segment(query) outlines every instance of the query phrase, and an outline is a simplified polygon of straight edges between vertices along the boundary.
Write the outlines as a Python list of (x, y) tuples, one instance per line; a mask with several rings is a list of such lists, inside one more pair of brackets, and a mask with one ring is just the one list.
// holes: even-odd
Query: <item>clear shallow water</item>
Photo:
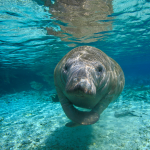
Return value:
[(34, 91), (25, 91), (17, 93), (12, 94), (8, 94), (1, 97), (0, 105), (3, 106), (0, 110), (1, 115), (0, 120), (0, 136), (1, 140), (0, 147), (2, 149), (25, 149), (48, 150), (46, 149), (63, 150), (69, 149), (78, 150), (76, 149), (85, 150), (104, 150), (111, 149), (118, 150), (116, 149), (127, 150), (125, 149), (134, 150), (139, 149), (141, 150), (150, 148), (150, 134), (149, 130), (150, 128), (149, 124), (150, 103), (149, 104), (150, 92), (149, 85), (145, 86), (139, 86), (140, 84), (135, 83), (134, 86), (127, 86), (117, 100), (109, 105), (109, 106), (102, 114), (99, 121), (95, 124), (91, 126), (83, 126), (74, 128), (70, 128), (64, 127), (65, 123), (69, 121), (62, 110), (59, 102), (53, 104), (51, 97), (48, 96), (54, 92), (48, 91), (44, 91), (40, 92)]
[[(83, 12), (77, 7), (78, 12), (74, 13), (74, 20), (79, 18), (75, 16), (79, 13), (81, 24), (72, 22), (67, 18), (63, 18), (61, 13), (55, 13), (57, 7), (49, 7), (47, 2), (32, 0), (5, 0), (0, 2), (0, 97), (0, 108), (1, 116), (0, 121), (1, 145), (0, 149), (93, 149), (149, 149), (150, 142), (149, 121), (150, 82), (149, 78), (150, 74), (150, 15), (149, 10), (150, 6), (150, 2), (147, 0), (140, 1), (136, 0), (131, 1), (119, 0), (113, 1), (105, 15), (99, 19), (99, 12), (93, 12), (94, 16), (87, 18), (82, 16)], [(64, 125), (68, 120), (61, 108), (59, 103), (53, 103), (51, 97), (55, 93), (53, 81), (53, 70), (60, 59), (68, 52), (75, 47), (84, 45), (95, 46), (103, 51), (118, 62), (121, 66), (125, 74), (126, 80), (126, 84), (125, 89), (119, 98), (113, 103), (109, 107), (102, 115), (101, 119), (95, 125), (70, 129), (65, 128)], [(84, 22), (92, 23), (92, 19), (102, 25), (106, 27), (97, 31), (87, 26), (88, 30), (84, 30)], [(34, 87), (33, 81), (40, 83), (38, 87)], [(91, 10), (84, 13), (85, 15), (91, 14)], [(119, 113), (120, 118), (115, 117), (115, 113)], [(75, 24), (78, 30), (73, 29)], [(80, 31), (84, 31), (82, 35)]]
[[(91, 45), (101, 49), (122, 64), (131, 63), (141, 63), (148, 62), (150, 54), (149, 49), (149, 36), (150, 32), (149, 11), (150, 3), (144, 0), (140, 1), (135, 0), (131, 2), (129, 1), (121, 1), (117, 0), (112, 2), (113, 12), (106, 19), (108, 20), (99, 20), (102, 22), (109, 22), (112, 26), (112, 30), (106, 31), (101, 33), (100, 36), (96, 42), (83, 43), (79, 38), (68, 43), (60, 40), (62, 39), (53, 35), (48, 35), (46, 28), (51, 28), (56, 31), (59, 31), (60, 29), (59, 25), (64, 26), (68, 26), (56, 18), (58, 17), (53, 18), (49, 12), (51, 9), (47, 7), (40, 1), (21, 1), (13, 0), (13, 4), (8, 0), (0, 2), (0, 8), (1, 22), (0, 26), (1, 32), (1, 65), (12, 66), (10, 67), (25, 65), (25, 67), (35, 67), (34, 65), (39, 63), (38, 61), (45, 63), (51, 61), (52, 65), (55, 61), (55, 57), (59, 52), (59, 56), (57, 56), (57, 61), (70, 50), (73, 48), (66, 45), (72, 45), (76, 44), (76, 46), (83, 45)], [(77, 42), (79, 39), (80, 43)]]

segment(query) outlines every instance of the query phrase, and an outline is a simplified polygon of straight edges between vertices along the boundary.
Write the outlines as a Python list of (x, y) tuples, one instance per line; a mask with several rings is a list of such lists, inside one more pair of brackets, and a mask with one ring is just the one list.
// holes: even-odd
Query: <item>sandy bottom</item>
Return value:
[(132, 88), (126, 87), (119, 98), (115, 102), (111, 103), (109, 107), (104, 111), (99, 120), (96, 124), (87, 126), (82, 126), (73, 128), (69, 128), (65, 127), (65, 123), (69, 121), (69, 120), (65, 115), (63, 111), (59, 102), (52, 102), (50, 95), (55, 91), (45, 91), (41, 92), (31, 91), (25, 91), (18, 93), (6, 95), (0, 97), (0, 149), (3, 150), (149, 150), (150, 148), (150, 87), (136, 87)]

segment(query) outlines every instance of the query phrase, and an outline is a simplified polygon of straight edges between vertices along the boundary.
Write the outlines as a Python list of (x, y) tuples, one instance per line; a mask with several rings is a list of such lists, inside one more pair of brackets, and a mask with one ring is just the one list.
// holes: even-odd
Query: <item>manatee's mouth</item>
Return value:
[(83, 96), (84, 94), (93, 95), (94, 94), (92, 90), (93, 89), (89, 89), (85, 87), (84, 88), (81, 84), (77, 84), (74, 88), (72, 92), (74, 92), (78, 97), (78, 95), (81, 96), (79, 95)]
[(79, 82), (75, 84), (76, 83), (69, 85), (67, 85), (66, 88), (66, 92), (71, 94), (75, 94), (74, 95), (83, 97), (87, 95), (91, 95), (91, 96), (96, 94), (96, 88), (93, 82), (90, 82), (86, 80), (83, 82), (84, 81), (80, 82)]

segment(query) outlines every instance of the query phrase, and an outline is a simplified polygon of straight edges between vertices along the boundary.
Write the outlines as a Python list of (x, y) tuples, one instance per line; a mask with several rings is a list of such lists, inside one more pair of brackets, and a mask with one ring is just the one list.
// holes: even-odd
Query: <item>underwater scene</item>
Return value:
[(150, 0), (47, 0), (0, 0), (0, 150), (150, 150)]

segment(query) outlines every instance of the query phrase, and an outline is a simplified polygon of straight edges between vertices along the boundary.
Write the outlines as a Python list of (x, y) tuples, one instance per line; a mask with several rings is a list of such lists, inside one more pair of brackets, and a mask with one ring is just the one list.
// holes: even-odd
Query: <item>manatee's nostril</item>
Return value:
[(81, 79), (83, 78), (73, 78), (73, 82), (77, 83), (78, 82), (83, 85), (83, 84), (87, 82), (86, 80), (88, 79), (86, 78)]
[(88, 82), (86, 80), (88, 79), (81, 79), (80, 82), (83, 83)]

